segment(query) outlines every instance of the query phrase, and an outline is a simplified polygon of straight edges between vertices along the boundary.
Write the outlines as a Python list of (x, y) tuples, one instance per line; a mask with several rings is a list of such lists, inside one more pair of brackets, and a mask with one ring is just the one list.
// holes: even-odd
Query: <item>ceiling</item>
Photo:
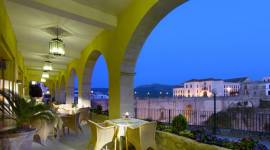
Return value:
[[(44, 61), (48, 60), (52, 61), (54, 70), (50, 75), (55, 75), (60, 71), (66, 69), (67, 64), (72, 60), (80, 57), (80, 53), (86, 46), (89, 43), (100, 33), (105, 29), (113, 30), (117, 25), (117, 15), (129, 6), (132, 0), (6, 0), (6, 5), (9, 17), (10, 17), (16, 36), (18, 49), (20, 50), (25, 60), (26, 67), (30, 70), (33, 70), (42, 72), (42, 68), (44, 64)], [(49, 46), (48, 44), (51, 39), (55, 37), (55, 32), (51, 32), (56, 28), (64, 31), (61, 37), (65, 44), (66, 55), (64, 56), (56, 57), (48, 54), (49, 52)]]

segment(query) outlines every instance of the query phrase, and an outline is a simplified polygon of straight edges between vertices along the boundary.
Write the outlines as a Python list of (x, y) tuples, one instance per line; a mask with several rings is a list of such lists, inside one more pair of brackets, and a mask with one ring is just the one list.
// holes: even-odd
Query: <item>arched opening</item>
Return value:
[[(98, 105), (101, 105), (103, 111), (108, 110), (108, 71), (106, 62), (105, 58), (101, 55), (101, 52), (94, 50), (89, 56), (86, 64), (84, 68), (84, 71), (82, 80), (82, 86), (81, 105), (84, 106), (90, 106), (93, 108), (97, 108)], [(97, 101), (98, 98), (101, 101)]]
[(66, 103), (69, 104), (78, 104), (78, 77), (76, 73), (75, 69), (72, 69), (70, 73), (68, 81), (67, 94), (67, 99)]
[(191, 121), (192, 113), (193, 109), (191, 104), (189, 104), (185, 106), (184, 111), (184, 115), (187, 121), (190, 122)]
[[(253, 67), (256, 66), (248, 60), (252, 60), (257, 54), (258, 58), (263, 57), (262, 55), (258, 55), (259, 53), (257, 47), (264, 48), (270, 47), (265, 44), (265, 38), (259, 41), (253, 37), (258, 37), (260, 36), (251, 36), (257, 31), (253, 31), (252, 34), (247, 34), (252, 30), (247, 30), (246, 26), (241, 26), (244, 28), (237, 28), (240, 30), (228, 30), (226, 25), (225, 27), (224, 25), (204, 31), (202, 32), (207, 35), (212, 29), (216, 31), (217, 34), (220, 30), (224, 35), (227, 32), (231, 32), (231, 36), (226, 36), (224, 39), (223, 35), (215, 35), (219, 37), (211, 39), (208, 44), (212, 49), (208, 52), (209, 56), (205, 57), (207, 50), (200, 47), (196, 48), (199, 49), (188, 54), (195, 57), (185, 61), (189, 63), (181, 62), (181, 56), (186, 56), (178, 53), (180, 64), (176, 60), (175, 64), (170, 65), (175, 67), (171, 69), (186, 71), (183, 66), (190, 67), (187, 65), (194, 64), (206, 64), (205, 68), (209, 69), (209, 65), (216, 63), (217, 66), (221, 68), (225, 68), (226, 71), (220, 71), (223, 75), (216, 73), (213, 72), (207, 73), (200, 78), (208, 78), (213, 76), (209, 76), (210, 73), (215, 77), (219, 79), (221, 75), (222, 81), (227, 82), (235, 82), (233, 81), (223, 81), (230, 78), (235, 78), (252, 75), (253, 70), (257, 70), (258, 72), (262, 72), (257, 68), (263, 68), (259, 66)], [(132, 110), (134, 105), (134, 93), (133, 89), (134, 85), (135, 68), (138, 56), (141, 50), (143, 44), (146, 38), (150, 32), (161, 18), (159, 18), (160, 12), (156, 12), (157, 16), (151, 13), (157, 5), (152, 8), (149, 13), (142, 20), (132, 37), (126, 51), (121, 68), (121, 99), (121, 103), (128, 103), (128, 105), (123, 105), (124, 109), (128, 110)], [(218, 93), (224, 93), (217, 96), (223, 97), (225, 92), (225, 86), (222, 84), (218, 86), (207, 85), (207, 88), (202, 88), (202, 85), (198, 85), (188, 84), (188, 88), (190, 88), (186, 93), (190, 93), (192, 94), (186, 97), (192, 99), (194, 93), (200, 93), (200, 91), (194, 90), (190, 90), (191, 88), (198, 87), (203, 90), (208, 90), (201, 92), (200, 96), (205, 97), (205, 99), (209, 98), (213, 95), (212, 93), (215, 89), (222, 89)], [(213, 100), (208, 103), (205, 103), (205, 108), (201, 108), (210, 112), (209, 115), (212, 115), (212, 112), (215, 111), (214, 106), (218, 108), (222, 108), (219, 104), (215, 104)], [(205, 116), (205, 114), (191, 115), (191, 111), (195, 111), (191, 109), (184, 108), (186, 112), (185, 115), (189, 122), (191, 118), (196, 118)], [(166, 57), (167, 54), (170, 48), (164, 47), (159, 48), (163, 50), (162, 57)], [(217, 40), (224, 41), (227, 39), (234, 39), (229, 43), (222, 43), (225, 45), (214, 45), (220, 42)], [(238, 36), (238, 32), (244, 35), (248, 35), (245, 37), (236, 39), (234, 36)], [(153, 53), (148, 53), (148, 61), (151, 62), (149, 58), (153, 59), (153, 55), (157, 53), (151, 52)], [(199, 41), (203, 38), (193, 41), (194, 46), (197, 42), (203, 45), (208, 42), (203, 43)], [(245, 70), (247, 74), (237, 73), (241, 69)], [(247, 56), (251, 59), (243, 61), (241, 61), (244, 55), (245, 58)], [(259, 96), (257, 91), (252, 92), (254, 97)], [(261, 59), (262, 60), (256, 59), (256, 63), (261, 62), (268, 63)], [(251, 40), (253, 44), (248, 47), (242, 45), (247, 45)], [(258, 21), (249, 22), (249, 23), (257, 25)], [(262, 52), (267, 55), (269, 51), (262, 50)], [(186, 43), (185, 39), (183, 39), (178, 42)], [(246, 65), (251, 65), (249, 69), (245, 69)], [(230, 73), (230, 69), (234, 69), (235, 73)], [(192, 79), (192, 76), (187, 76), (187, 80)], [(238, 86), (233, 85), (231, 86), (238, 90)], [(179, 48), (179, 51), (186, 51), (188, 50)], [(150, 73), (152, 69), (149, 69), (144, 71)], [(192, 100), (196, 102), (193, 106), (197, 109), (197, 102)], [(153, 63), (152, 66), (154, 67), (159, 65)], [(199, 24), (192, 24), (198, 28)], [(158, 36), (168, 36), (165, 34), (161, 34)], [(177, 36), (182, 36), (179, 34), (174, 38), (179, 39)], [(256, 79), (260, 80), (263, 76), (261, 76)], [(264, 16), (263, 14), (259, 14), (260, 17)], [(143, 25), (144, 21), (150, 21), (144, 24)], [(187, 30), (188, 26), (185, 26), (184, 30), (185, 29)], [(161, 58), (159, 61), (166, 61)], [(229, 25), (234, 26), (234, 22)], [(242, 68), (238, 66), (242, 63)], [(221, 59), (221, 56), (226, 56), (226, 58), (224, 57)], [(158, 46), (153, 49), (157, 50)], [(177, 26), (181, 29), (181, 25)], [(206, 71), (200, 69), (201, 72)], [(223, 100), (219, 99), (219, 103)], [(165, 14), (171, 10), (172, 8), (165, 13)], [(223, 13), (227, 14), (225, 10)], [(244, 62), (247, 64), (243, 65), (243, 63)], [(176, 27), (172, 27), (174, 30)], [(165, 37), (164, 40), (169, 37)], [(262, 44), (265, 47), (261, 47)], [(156, 74), (157, 77), (160, 74)], [(216, 82), (220, 82), (217, 79)], [(190, 36), (188, 33), (186, 35)], [(264, 57), (265, 61), (267, 59)], [(269, 66), (261, 65), (267, 67)], [(264, 29), (265, 27), (260, 28)], [(199, 69), (195, 70), (198, 71)]]
[(60, 90), (59, 97), (58, 103), (63, 104), (67, 103), (66, 102), (66, 85), (64, 76), (63, 76), (60, 83), (60, 87), (59, 92)]
[(130, 112), (130, 113), (135, 115), (136, 117), (134, 106), (135, 106), (134, 93), (134, 84), (135, 68), (137, 60), (144, 43), (148, 36), (154, 28), (160, 21), (165, 16), (176, 7), (180, 5), (186, 1), (180, 0), (176, 0), (178, 1), (158, 1), (146, 14), (138, 25), (128, 43), (124, 56), (121, 66), (120, 89), (120, 113), (122, 114), (125, 112)]
[(91, 90), (90, 98), (91, 100), (92, 108), (101, 110), (103, 113), (104, 114), (108, 115), (109, 106), (108, 103), (109, 99), (108, 86), (108, 74), (106, 62), (103, 56), (101, 55), (100, 55), (95, 64), (91, 81)]
[(59, 85), (60, 87), (59, 83), (60, 84), (58, 80), (55, 82), (55, 88), (54, 86), (55, 90), (55, 97), (51, 100), (54, 102), (58, 102), (60, 96), (60, 92), (59, 88), (60, 90)]

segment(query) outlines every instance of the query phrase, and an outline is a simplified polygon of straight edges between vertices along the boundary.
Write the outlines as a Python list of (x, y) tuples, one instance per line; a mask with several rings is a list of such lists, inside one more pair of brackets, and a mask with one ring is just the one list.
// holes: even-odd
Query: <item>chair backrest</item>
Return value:
[(85, 121), (89, 120), (90, 110), (90, 108), (88, 107), (86, 108), (81, 108), (79, 109), (80, 115), (80, 121), (85, 120)]
[[(105, 141), (112, 141), (112, 140), (114, 137), (114, 127), (108, 130), (108, 127), (104, 127), (100, 125), (99, 124), (94, 122), (90, 120), (87, 121), (89, 126), (90, 126), (91, 131), (91, 135), (92, 135), (94, 139), (101, 139)], [(112, 127), (111, 125), (110, 127)]]
[(150, 123), (146, 123), (139, 127), (140, 129), (140, 136), (144, 138), (139, 138), (142, 139), (155, 139), (156, 128), (157, 124), (156, 122), (148, 122)]
[(90, 126), (91, 134), (92, 141), (95, 141), (97, 138), (97, 127), (100, 126), (96, 123), (90, 120), (87, 121), (89, 126)]

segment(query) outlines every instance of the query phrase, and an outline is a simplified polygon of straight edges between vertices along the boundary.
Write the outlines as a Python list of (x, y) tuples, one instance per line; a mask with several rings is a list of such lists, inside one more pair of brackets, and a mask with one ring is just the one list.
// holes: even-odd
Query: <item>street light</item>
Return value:
[(150, 92), (147, 92), (147, 97), (150, 98)]
[(212, 91), (214, 99), (214, 119), (213, 132), (214, 136), (216, 134), (217, 122), (216, 109), (216, 93), (217, 95), (216, 89), (213, 89)]

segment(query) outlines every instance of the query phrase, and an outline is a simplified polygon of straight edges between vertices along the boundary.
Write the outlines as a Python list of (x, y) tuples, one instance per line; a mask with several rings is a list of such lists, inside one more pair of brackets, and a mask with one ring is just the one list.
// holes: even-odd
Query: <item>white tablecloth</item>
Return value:
[(117, 127), (117, 137), (120, 138), (121, 136), (125, 136), (126, 135), (126, 131), (127, 127), (135, 128), (140, 126), (148, 122), (143, 120), (131, 118), (127, 119), (125, 119), (119, 118), (121, 119), (116, 119), (104, 121), (107, 123), (113, 125)]

